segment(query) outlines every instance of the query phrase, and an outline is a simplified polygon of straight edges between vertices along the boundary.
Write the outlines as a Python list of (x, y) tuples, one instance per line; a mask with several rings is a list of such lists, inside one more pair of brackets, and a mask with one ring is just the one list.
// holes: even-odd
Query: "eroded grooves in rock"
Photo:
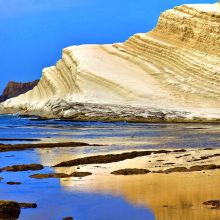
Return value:
[[(193, 118), (220, 119), (220, 45), (220, 3), (206, 4), (184, 5), (176, 7), (161, 14), (156, 28), (149, 33), (137, 34), (129, 38), (126, 42), (109, 45), (92, 45), (72, 46), (64, 49), (62, 59), (54, 66), (44, 69), (41, 80), (34, 89), (25, 94), (5, 102), (0, 108), (0, 112), (17, 112), (38, 115), (45, 117), (51, 117), (92, 120), (118, 119), (131, 121), (132, 116), (137, 120), (142, 120), (149, 117), (158, 118), (158, 112), (163, 114), (165, 118), (189, 119)], [(74, 103), (82, 104), (84, 110), (74, 107)], [(96, 105), (103, 105), (101, 109)], [(152, 116), (151, 112), (157, 112)]]

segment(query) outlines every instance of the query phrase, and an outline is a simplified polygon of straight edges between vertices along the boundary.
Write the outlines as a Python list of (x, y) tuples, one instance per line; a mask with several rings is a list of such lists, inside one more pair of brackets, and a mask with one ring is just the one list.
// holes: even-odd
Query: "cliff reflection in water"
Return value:
[[(68, 191), (75, 191), (92, 193), (109, 194), (116, 196), (123, 196), (127, 201), (136, 206), (143, 206), (152, 210), (158, 220), (162, 220), (166, 219), (173, 220), (184, 220), (188, 219), (193, 220), (215, 220), (220, 219), (220, 212), (216, 210), (212, 210), (202, 205), (204, 201), (220, 198), (219, 183), (219, 171), (211, 171), (211, 176), (206, 172), (170, 174), (150, 174), (139, 176), (115, 176), (110, 174), (112, 167), (116, 168), (118, 166), (117, 162), (112, 164), (101, 164), (100, 166), (90, 165), (80, 166), (80, 171), (89, 171), (93, 173), (93, 175), (85, 178), (79, 179), (74, 178), (62, 179), (60, 181), (61, 186)], [(75, 158), (82, 157), (84, 150), (78, 148), (77, 153), (69, 152), (67, 149), (63, 151), (57, 150), (52, 150), (53, 153), (48, 154), (42, 153), (41, 159), (44, 164), (49, 162), (53, 164)], [(56, 168), (54, 172), (63, 172), (70, 173), (78, 170), (77, 167), (70, 167), (68, 168)], [(127, 160), (127, 167), (132, 166), (135, 161), (131, 160)]]
[(140, 176), (119, 177), (111, 175), (97, 175), (86, 178), (82, 181), (66, 180), (61, 180), (61, 184), (65, 190), (75, 190), (79, 191), (109, 194), (122, 196), (129, 202), (138, 206), (144, 206), (151, 209), (154, 212), (156, 219), (161, 220), (167, 219), (172, 220), (215, 220), (220, 219), (220, 212), (216, 210), (212, 210), (202, 205), (203, 202), (215, 198), (220, 198), (219, 185), (219, 172), (217, 172), (211, 178), (206, 174), (199, 173), (193, 174), (172, 174), (168, 175), (164, 174), (151, 174)]

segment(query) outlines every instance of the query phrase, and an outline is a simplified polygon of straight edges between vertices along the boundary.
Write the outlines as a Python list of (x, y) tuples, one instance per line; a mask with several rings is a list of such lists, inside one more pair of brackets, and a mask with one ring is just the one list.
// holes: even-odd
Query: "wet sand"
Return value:
[(174, 173), (169, 175), (163, 174), (151, 174), (131, 176), (112, 176), (104, 175), (106, 176), (99, 175), (94, 178), (91, 177), (85, 181), (79, 183), (66, 180), (67, 181), (61, 180), (61, 184), (65, 187), (66, 190), (71, 190), (71, 186), (74, 186), (74, 190), (78, 190), (84, 192), (103, 193), (123, 196), (127, 201), (137, 206), (143, 206), (152, 210), (157, 220), (199, 220), (216, 220), (220, 219), (220, 211), (211, 209), (201, 204), (206, 201), (220, 198), (219, 185), (219, 179), (220, 171), (209, 171), (204, 174), (200, 172), (196, 173)]
[[(89, 165), (80, 165), (80, 171), (90, 171), (94, 173), (83, 181), (77, 182), (70, 179), (60, 180), (61, 185), (67, 190), (77, 190), (81, 192), (100, 193), (118, 195), (122, 196), (129, 202), (137, 206), (143, 206), (152, 210), (158, 220), (206, 220), (216, 220), (220, 219), (220, 211), (212, 209), (202, 204), (206, 201), (220, 199), (220, 193), (219, 189), (220, 179), (220, 170), (207, 170), (190, 172), (158, 173), (143, 173), (140, 175), (117, 176), (110, 173), (116, 170), (130, 168), (148, 169), (154, 171), (165, 170), (171, 168), (182, 166), (189, 168), (193, 166), (203, 166), (209, 164), (213, 164), (220, 165), (220, 157), (210, 157), (204, 160), (194, 160), (192, 159), (204, 157), (204, 155), (213, 155), (219, 153), (220, 149), (186, 149), (186, 152), (175, 152), (163, 154), (150, 155), (127, 160), (109, 164)], [(55, 172), (71, 172), (78, 168), (74, 166), (66, 168), (55, 168)]]

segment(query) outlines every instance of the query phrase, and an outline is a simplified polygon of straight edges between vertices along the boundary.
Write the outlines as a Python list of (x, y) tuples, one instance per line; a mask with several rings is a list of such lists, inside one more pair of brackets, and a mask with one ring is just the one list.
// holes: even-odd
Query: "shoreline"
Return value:
[(67, 122), (92, 122), (113, 123), (118, 123), (122, 122), (129, 123), (139, 123), (160, 124), (189, 124), (193, 123), (198, 124), (220, 124), (220, 119), (218, 118), (206, 119), (208, 118), (197, 118), (193, 119), (185, 118), (166, 118), (160, 119), (162, 118), (152, 118), (136, 119), (116, 118), (107, 118), (103, 119), (102, 117), (90, 119), (91, 118), (84, 118), (77, 119), (77, 118), (49, 117), (42, 116), (35, 114), (37, 115), (27, 114), (22, 114), (14, 113), (16, 114), (8, 113), (0, 113), (0, 116), (16, 116), (20, 118), (23, 118), (28, 119), (32, 121), (44, 121), (57, 120)]
[(15, 108), (11, 107), (6, 107), (4, 103), (0, 104), (0, 115), (17, 115), (24, 118), (30, 118), (30, 120), (45, 120), (56, 119), (64, 121), (74, 121), (97, 122), (117, 122), (140, 123), (220, 123), (220, 113), (218, 113), (217, 109), (210, 109), (174, 107), (166, 108), (133, 104), (104, 104), (92, 103), (70, 102), (64, 99), (58, 99), (54, 103), (46, 102), (42, 107), (41, 105), (37, 106), (33, 104), (29, 104), (25, 107), (19, 106)]
[[(132, 165), (130, 168), (128, 165), (121, 167), (123, 169), (152, 169), (152, 172), (161, 172), (161, 167), (165, 171), (171, 168), (181, 168), (177, 170), (170, 170), (170, 172), (187, 172), (186, 168), (188, 169), (194, 166), (210, 166), (207, 170), (220, 169), (220, 145), (219, 147), (207, 148), (196, 148), (160, 147), (136, 150), (127, 148), (123, 150), (114, 150), (104, 154), (96, 153), (89, 153), (83, 154), (77, 157), (73, 154), (70, 153), (65, 161), (60, 160), (57, 164), (54, 160), (54, 163), (49, 165), (56, 169), (64, 168), (69, 169), (73, 167), (84, 166), (103, 165), (106, 164), (109, 166), (114, 165), (118, 163), (126, 164), (130, 161)], [(31, 149), (48, 150), (65, 148), (66, 150), (71, 152), (72, 147), (73, 148), (94, 147), (95, 148), (103, 147), (107, 148), (112, 145), (91, 144), (82, 142), (56, 142), (52, 143), (38, 143), (16, 144), (0, 144), (0, 154), (3, 153), (15, 151), (25, 151)], [(200, 171), (195, 169), (192, 171)], [(138, 165), (135, 167), (136, 163)]]

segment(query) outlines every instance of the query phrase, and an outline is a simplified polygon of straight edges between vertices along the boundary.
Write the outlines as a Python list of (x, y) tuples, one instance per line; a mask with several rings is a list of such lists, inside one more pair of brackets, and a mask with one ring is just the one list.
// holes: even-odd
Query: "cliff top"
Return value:
[(185, 5), (196, 9), (200, 11), (207, 12), (212, 12), (217, 13), (215, 12), (220, 13), (220, 1), (214, 4), (187, 4)]

